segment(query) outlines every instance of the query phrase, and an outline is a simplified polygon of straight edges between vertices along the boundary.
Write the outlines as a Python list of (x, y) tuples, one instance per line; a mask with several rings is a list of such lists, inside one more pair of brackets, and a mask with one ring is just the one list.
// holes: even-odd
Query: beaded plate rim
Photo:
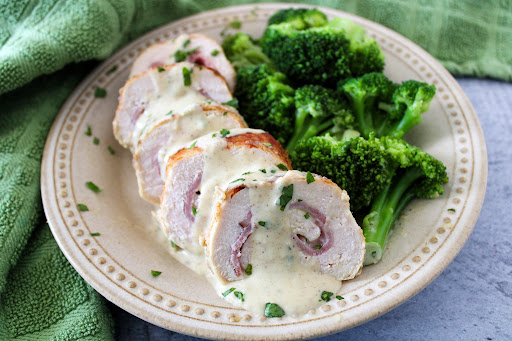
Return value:
[[(127, 68), (142, 49), (154, 43), (168, 39), (185, 32), (199, 31), (203, 28), (221, 27), (233, 20), (252, 20), (264, 22), (275, 11), (292, 4), (265, 4), (234, 6), (205, 12), (170, 23), (143, 36), (129, 44), (100, 65), (79, 85), (62, 108), (52, 127), (45, 146), (41, 175), (41, 187), (45, 212), (52, 231), (65, 256), (86, 281), (110, 301), (142, 319), (168, 329), (195, 336), (236, 339), (290, 339), (314, 337), (343, 330), (377, 317), (404, 302), (422, 289), (440, 274), (455, 257), (467, 240), (476, 222), (483, 203), (487, 178), (487, 155), (482, 131), (472, 105), (453, 77), (429, 54), (399, 34), (371, 21), (344, 12), (316, 6), (330, 16), (347, 17), (364, 26), (370, 35), (376, 39), (386, 52), (393, 53), (408, 65), (414, 65), (422, 79), (437, 85), (439, 99), (446, 113), (450, 112), (448, 119), (455, 141), (456, 166), (448, 184), (453, 187), (445, 201), (457, 211), (447, 211), (437, 218), (435, 235), (397, 264), (387, 273), (362, 286), (351, 291), (345, 300), (327, 304), (301, 318), (266, 319), (262, 316), (254, 316), (238, 308), (215, 306), (175, 296), (159, 289), (141, 279), (123, 266), (123, 262), (112, 258), (97, 238), (90, 236), (90, 230), (77, 208), (71, 178), (71, 150), (80, 125), (94, 99), (93, 93), (96, 87), (108, 85), (123, 68)], [(109, 72), (113, 66), (117, 67), (117, 71)]]

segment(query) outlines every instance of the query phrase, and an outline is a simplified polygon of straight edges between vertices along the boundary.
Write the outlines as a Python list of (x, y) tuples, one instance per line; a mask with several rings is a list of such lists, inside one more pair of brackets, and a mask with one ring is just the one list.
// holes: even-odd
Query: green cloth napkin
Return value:
[[(44, 220), (40, 196), (40, 164), (46, 136), (60, 107), (78, 83), (96, 64), (83, 61), (104, 59), (121, 45), (148, 30), (178, 18), (208, 9), (255, 1), (131, 0), (90, 0), (86, 1), (42, 0), (0, 0), (0, 339), (72, 340), (83, 339), (111, 339), (113, 332), (113, 324), (103, 299), (83, 281), (62, 255)], [(347, 0), (345, 1), (311, 1), (307, 3), (342, 9), (381, 23), (403, 34), (423, 47), (442, 62), (449, 70), (458, 75), (488, 76), (512, 81), (512, 7), (509, 1), (498, 2), (442, 0), (405, 1), (401, 0)]]

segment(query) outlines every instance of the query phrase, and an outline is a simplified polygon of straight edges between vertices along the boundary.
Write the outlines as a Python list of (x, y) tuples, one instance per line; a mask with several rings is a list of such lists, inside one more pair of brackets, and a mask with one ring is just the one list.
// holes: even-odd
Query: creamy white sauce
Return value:
[[(314, 256), (305, 262), (304, 257), (291, 237), (294, 229), (290, 221), (297, 209), (280, 211), (279, 200), (283, 186), (287, 186), (286, 179), (282, 172), (275, 173), (277, 179), (274, 186), (260, 181), (266, 175), (258, 172), (247, 176), (245, 184), (249, 186), (252, 217), (252, 224), (256, 224), (257, 228), (253, 231), (244, 248), (250, 249), (249, 262), (252, 266), (252, 274), (240, 280), (223, 285), (217, 281), (211, 281), (220, 295), (232, 287), (244, 294), (244, 303), (232, 293), (226, 296), (227, 300), (233, 304), (263, 315), (266, 303), (276, 303), (285, 311), (286, 315), (302, 315), (326, 302), (321, 299), (322, 291), (332, 292), (331, 300), (336, 300), (335, 296), (342, 286), (341, 281), (328, 274), (321, 273)], [(260, 226), (258, 222), (264, 222), (266, 226)]]
[[(148, 104), (144, 112), (139, 118), (136, 123), (132, 135), (132, 145), (136, 146), (140, 138), (154, 126), (163, 120), (167, 119), (169, 115), (175, 114), (182, 115), (188, 108), (198, 104), (206, 102), (208, 98), (201, 94), (196, 88), (199, 83), (200, 72), (198, 67), (191, 63), (183, 63), (162, 72), (155, 69), (149, 73), (156, 91), (145, 100)], [(191, 79), (191, 86), (184, 86), (183, 67), (193, 71), (190, 75)]]

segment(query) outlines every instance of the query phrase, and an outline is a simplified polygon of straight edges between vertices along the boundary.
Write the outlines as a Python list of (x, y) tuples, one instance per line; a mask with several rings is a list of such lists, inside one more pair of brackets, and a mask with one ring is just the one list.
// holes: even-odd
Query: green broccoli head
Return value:
[[(329, 22), (318, 19), (319, 14), (314, 15), (302, 9), (289, 9), (278, 15), (275, 19), (269, 20), (269, 24), (261, 40), (263, 51), (272, 59), (279, 70), (283, 72), (294, 82), (300, 85), (305, 84), (319, 84), (333, 88), (340, 79), (357, 76), (371, 72), (382, 72), (384, 64), (384, 56), (374, 40), (366, 36), (363, 28), (346, 19), (334, 19)], [(316, 18), (315, 20), (307, 20), (303, 17)]]
[(350, 110), (347, 109), (347, 104), (344, 98), (334, 90), (325, 88), (319, 85), (306, 85), (296, 90), (294, 99), (296, 108), (295, 117), (295, 131), (286, 148), (292, 154), (298, 141), (302, 139), (307, 139), (313, 136), (322, 135), (328, 133), (341, 140), (345, 132), (353, 127), (354, 118)]
[(271, 16), (268, 21), (268, 25), (271, 25), (285, 23), (290, 23), (295, 27), (300, 30), (311, 27), (317, 27), (325, 25), (328, 21), (326, 15), (322, 12), (316, 9), (300, 8), (296, 9), (291, 8), (278, 11)]
[(378, 139), (372, 139), (368, 140), (358, 137), (343, 142), (329, 136), (322, 136), (300, 141), (291, 157), (294, 168), (315, 173), (328, 177), (342, 188), (346, 190), (350, 197), (351, 210), (356, 211), (371, 204), (373, 198), (390, 182), (394, 172), (395, 164), (383, 150), (382, 145)]
[(290, 138), (293, 133), (294, 117), (294, 90), (287, 84), (287, 80), (285, 75), (274, 70), (265, 64), (254, 66), (241, 67), (237, 74), (237, 84), (235, 95), (239, 102), (239, 109), (249, 126), (267, 131), (283, 144)]
[(261, 48), (252, 37), (247, 34), (241, 32), (235, 33), (237, 34), (227, 36), (222, 43), (222, 47), (226, 55), (236, 70), (238, 70), (242, 67), (263, 64), (267, 64), (273, 67), (273, 63), (263, 52)]

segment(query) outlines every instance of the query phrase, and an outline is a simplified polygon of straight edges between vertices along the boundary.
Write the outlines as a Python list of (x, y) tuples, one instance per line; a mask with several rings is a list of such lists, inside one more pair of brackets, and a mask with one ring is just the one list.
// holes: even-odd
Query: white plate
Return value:
[[(210, 338), (245, 339), (294, 339), (318, 336), (339, 331), (367, 321), (399, 305), (417, 293), (445, 269), (465, 243), (475, 224), (484, 198), (487, 175), (487, 157), (484, 139), (478, 120), (468, 99), (451, 75), (425, 51), (398, 34), (382, 26), (356, 16), (326, 8), (321, 9), (330, 17), (346, 17), (365, 27), (369, 35), (377, 40), (386, 55), (385, 74), (395, 81), (416, 79), (437, 85), (437, 94), (422, 124), (414, 128), (406, 137), (409, 142), (422, 148), (445, 163), (450, 179), (444, 195), (434, 200), (415, 200), (407, 208), (397, 223), (382, 260), (379, 264), (364, 268), (362, 275), (344, 284), (341, 295), (346, 299), (331, 301), (299, 318), (287, 317), (270, 319), (232, 307), (217, 296), (212, 287), (202, 278), (178, 263), (171, 257), (157, 229), (151, 224), (150, 205), (139, 198), (130, 153), (119, 146), (113, 137), (111, 123), (117, 103), (117, 91), (126, 81), (131, 64), (138, 53), (149, 45), (175, 37), (182, 33), (201, 32), (221, 41), (220, 33), (232, 20), (241, 20), (243, 31), (259, 37), (270, 14), (290, 4), (259, 4), (256, 10), (250, 5), (232, 7), (206, 12), (171, 23), (145, 35), (127, 46), (103, 63), (83, 81), (66, 102), (56, 120), (48, 137), (43, 158), (41, 187), (45, 211), (55, 238), (67, 258), (84, 279), (109, 300), (131, 313), (149, 322), (178, 332)], [(85, 187), (87, 180), (95, 183), (104, 191), (96, 195)], [(105, 99), (94, 98), (95, 87), (104, 87), (108, 93)], [(84, 134), (89, 124), (100, 145), (93, 145), (92, 138)], [(89, 206), (90, 212), (78, 212), (77, 202)], [(153, 278), (150, 270), (163, 271), (159, 277)], [(115, 149), (116, 155), (109, 155), (108, 144)], [(98, 231), (101, 236), (90, 236)], [(108, 72), (115, 65), (116, 71)]]

